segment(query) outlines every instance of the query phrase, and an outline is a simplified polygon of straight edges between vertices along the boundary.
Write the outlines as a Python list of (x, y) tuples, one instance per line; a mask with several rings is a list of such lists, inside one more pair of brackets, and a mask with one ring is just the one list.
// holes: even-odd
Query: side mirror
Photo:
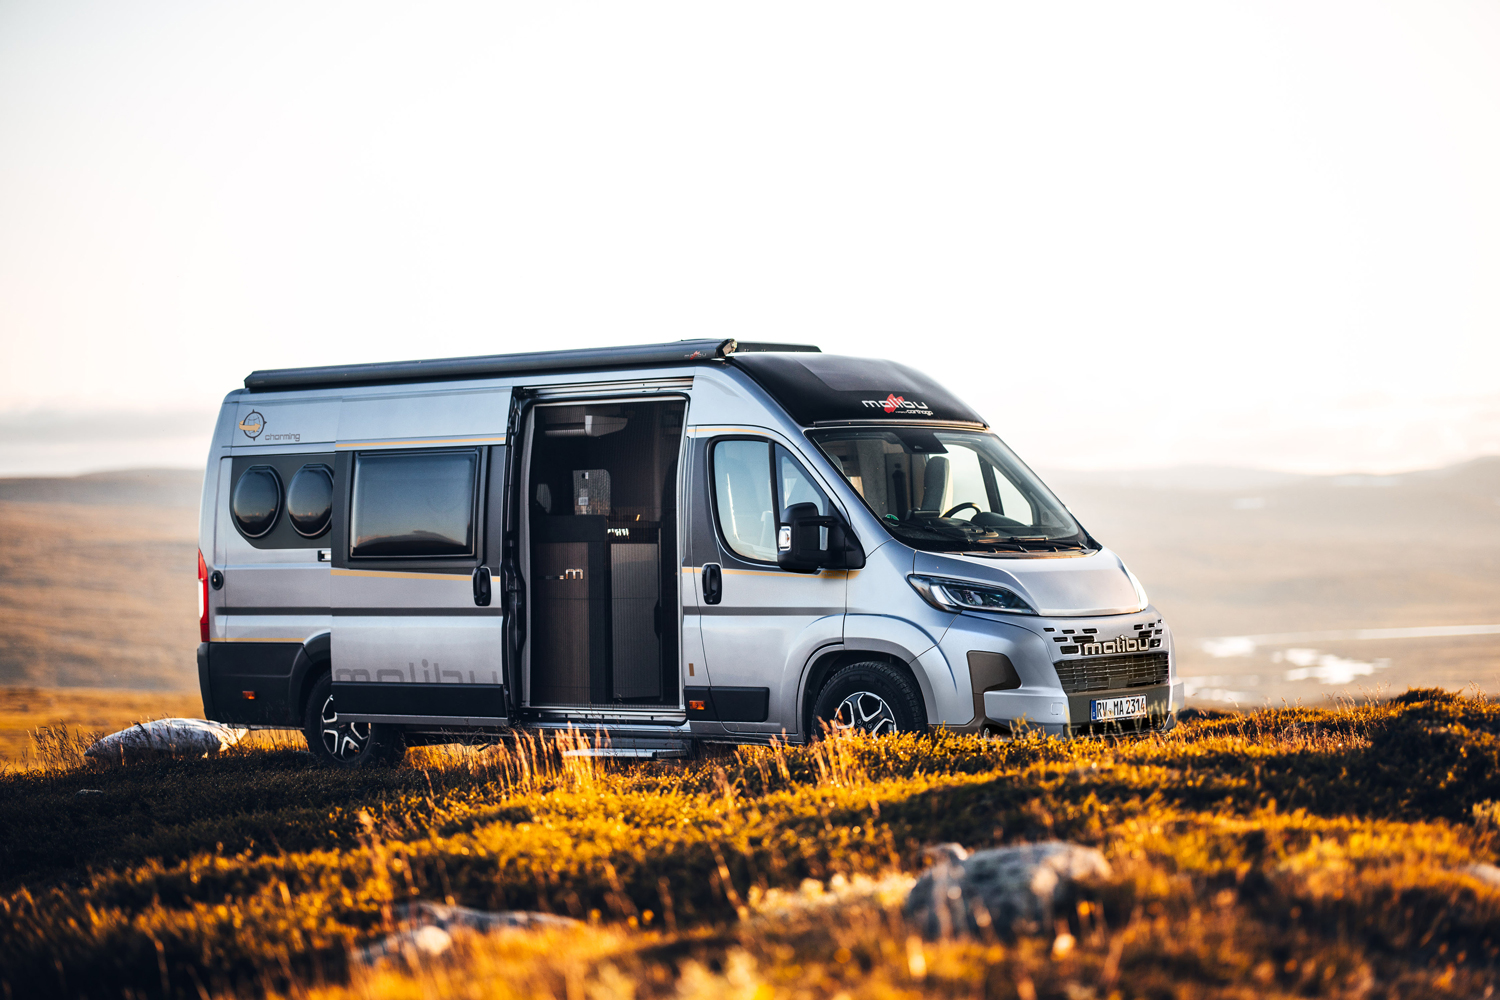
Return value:
[(865, 566), (865, 553), (847, 525), (839, 515), (825, 516), (820, 514), (815, 503), (805, 502), (787, 507), (777, 533), (777, 560), (780, 568), (797, 572), (816, 572), (819, 568), (858, 569)]
[(781, 569), (799, 572), (815, 572), (822, 566), (824, 554), (821, 543), (822, 528), (827, 527), (831, 519), (821, 516), (815, 503), (805, 502), (791, 505), (785, 511), (777, 533), (777, 562)]

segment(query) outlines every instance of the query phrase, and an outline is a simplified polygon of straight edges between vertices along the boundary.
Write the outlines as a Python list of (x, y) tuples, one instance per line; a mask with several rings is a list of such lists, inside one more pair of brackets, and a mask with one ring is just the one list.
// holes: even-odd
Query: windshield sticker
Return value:
[(925, 416), (934, 416), (933, 412), (926, 402), (907, 401), (903, 396), (890, 393), (885, 400), (861, 400), (862, 405), (867, 408), (878, 408), (889, 414), (898, 412), (919, 414)]

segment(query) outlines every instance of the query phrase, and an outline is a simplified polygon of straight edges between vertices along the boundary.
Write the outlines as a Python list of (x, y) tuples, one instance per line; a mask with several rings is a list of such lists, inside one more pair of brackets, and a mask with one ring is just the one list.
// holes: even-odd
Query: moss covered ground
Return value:
[[(259, 744), (218, 757), (96, 769), (81, 761), (76, 742), (45, 734), (33, 767), (0, 772), (0, 994), (9, 997), (554, 997), (564, 1000), (665, 997), (1242, 997), (1489, 996), (1500, 965), (1500, 888), (1485, 879), (1500, 847), (1500, 706), (1439, 691), (1411, 691), (1388, 702), (1196, 717), (1164, 735), (1125, 740), (987, 742), (973, 737), (840, 738), (809, 747), (746, 749), (686, 762), (625, 763), (565, 756), (530, 739), (490, 749), (414, 749), (402, 766), (349, 773), (318, 768), (295, 740)], [(1100, 847), (1115, 872), (1085, 903), (1038, 937), (924, 942), (901, 920), (900, 903), (930, 844), (958, 841), (971, 849), (1057, 837)], [(463, 935), (445, 956), (364, 964), (349, 955), (394, 928), (400, 903), (417, 897), (488, 909), (538, 909), (579, 918), (576, 930)]]

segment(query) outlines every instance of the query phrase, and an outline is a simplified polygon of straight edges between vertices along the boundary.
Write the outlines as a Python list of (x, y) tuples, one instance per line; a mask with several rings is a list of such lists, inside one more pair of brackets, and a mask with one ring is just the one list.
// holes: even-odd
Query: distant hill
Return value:
[[(1472, 682), (1500, 693), (1500, 644), (1487, 637), (1388, 641), (1305, 642), (1293, 647), (1255, 646), (1245, 655), (1213, 656), (1202, 643), (1213, 638), (1352, 629), (1500, 623), (1500, 456), (1440, 469), (1385, 476), (1307, 476), (1207, 466), (1160, 470), (1044, 473), (1044, 478), (1094, 535), (1126, 560), (1176, 630), (1180, 666), (1202, 697), (1221, 701), (1314, 700), (1354, 685), (1462, 685)], [(194, 685), (196, 513), (202, 474), (193, 470), (142, 470), (63, 478), (0, 479), (0, 683), (188, 689)]]
[(1160, 469), (1088, 471), (1066, 470), (1037, 470), (1058, 493), (1071, 484), (1087, 488), (1102, 487), (1200, 492), (1242, 492), (1282, 487), (1316, 478), (1292, 473), (1211, 465), (1183, 465)]
[(72, 477), (0, 479), (0, 684), (119, 687), (188, 690), (196, 689), (196, 530), (202, 472), (177, 470), (134, 470)]
[(142, 469), (105, 472), (69, 477), (0, 478), (0, 501), (36, 503), (65, 503), (95, 505), (143, 505), (197, 508), (204, 475), (201, 470), (163, 469)]
[(1397, 627), (1500, 623), (1500, 456), (1433, 470), (1375, 476), (1294, 476), (1225, 469), (1176, 469), (1142, 472), (1057, 472), (1043, 476), (1091, 532), (1125, 559), (1175, 628), (1183, 673), (1211, 678), (1213, 689), (1260, 699), (1317, 699), (1340, 688), (1316, 678), (1354, 677), (1342, 687), (1438, 684), (1455, 688), (1471, 682), (1500, 691), (1500, 661), (1492, 637), (1301, 644), (1292, 649), (1262, 648), (1247, 656), (1209, 656), (1200, 641), (1228, 636)]

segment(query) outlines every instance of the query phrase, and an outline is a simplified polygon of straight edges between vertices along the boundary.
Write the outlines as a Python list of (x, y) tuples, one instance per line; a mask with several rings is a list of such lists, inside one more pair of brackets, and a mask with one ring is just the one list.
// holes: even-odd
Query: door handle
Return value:
[(707, 563), (702, 568), (701, 573), (703, 597), (706, 604), (717, 605), (722, 601), (722, 573), (720, 564), (714, 563)]
[(486, 607), (490, 605), (492, 597), (491, 575), (488, 567), (481, 565), (474, 570), (472, 577), (473, 594), (474, 602), (477, 606)]
[(509, 633), (513, 646), (512, 654), (518, 657), (526, 639), (525, 591), (520, 576), (512, 566), (508, 564), (502, 570), (502, 578), (505, 597), (505, 610), (509, 626)]

